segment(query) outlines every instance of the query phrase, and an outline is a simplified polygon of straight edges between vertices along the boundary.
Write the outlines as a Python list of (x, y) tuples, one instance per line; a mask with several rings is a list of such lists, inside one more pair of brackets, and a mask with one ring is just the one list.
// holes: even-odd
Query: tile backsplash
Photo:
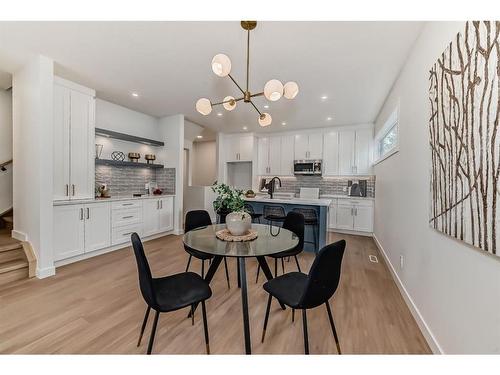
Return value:
[(354, 176), (352, 177), (341, 177), (337, 178), (333, 177), (309, 176), (298, 176), (292, 177), (284, 176), (280, 178), (282, 182), (282, 186), (278, 191), (288, 192), (292, 192), (298, 195), (301, 187), (320, 188), (320, 195), (347, 195), (348, 180), (365, 179), (367, 180), (367, 197), (375, 197), (375, 176), (358, 178)]
[(131, 195), (134, 193), (145, 193), (145, 184), (151, 181), (156, 181), (160, 189), (166, 194), (175, 194), (175, 168), (170, 168), (156, 169), (136, 167), (119, 167), (103, 165), (96, 165), (95, 170), (95, 178), (96, 184), (108, 184), (111, 196), (116, 196)]

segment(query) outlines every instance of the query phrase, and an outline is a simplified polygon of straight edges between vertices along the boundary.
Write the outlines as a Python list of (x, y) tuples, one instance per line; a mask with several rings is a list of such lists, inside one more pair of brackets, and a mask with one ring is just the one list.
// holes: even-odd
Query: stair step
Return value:
[(9, 223), (13, 223), (13, 217), (11, 216), (7, 216), (2, 218), (5, 222)]
[(12, 250), (6, 251), (0, 251), (0, 265), (10, 261), (20, 259), (27, 260), (24, 251), (25, 250), (21, 247), (22, 248), (17, 248)]
[(17, 259), (15, 260), (14, 260), (3, 263), (0, 264), (0, 274), (2, 274), (21, 269), (26, 268), (27, 270), (28, 266), (28, 262), (26, 260), (22, 259)]

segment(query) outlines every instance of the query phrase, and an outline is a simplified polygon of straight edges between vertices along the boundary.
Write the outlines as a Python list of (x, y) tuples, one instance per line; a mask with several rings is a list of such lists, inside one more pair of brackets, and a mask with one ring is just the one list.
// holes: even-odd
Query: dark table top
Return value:
[[(222, 256), (237, 257), (248, 257), (265, 256), (282, 252), (293, 249), (298, 245), (299, 241), (298, 237), (292, 232), (280, 227), (278, 235), (271, 235), (269, 225), (261, 224), (252, 224), (252, 229), (258, 230), (258, 237), (252, 241), (236, 242), (231, 242), (219, 240), (214, 233), (225, 228), (226, 224), (218, 224), (205, 227), (197, 228), (186, 233), (183, 238), (184, 244), (193, 249), (205, 253)], [(278, 228), (273, 226), (273, 234), (278, 233)]]

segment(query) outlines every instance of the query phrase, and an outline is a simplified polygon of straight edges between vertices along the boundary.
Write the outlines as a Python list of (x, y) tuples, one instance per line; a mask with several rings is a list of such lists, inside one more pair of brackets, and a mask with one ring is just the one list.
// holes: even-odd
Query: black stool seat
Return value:
[(300, 303), (301, 298), (307, 286), (308, 279), (308, 275), (300, 272), (290, 272), (276, 278), (274, 278), (264, 284), (263, 289), (277, 299), (290, 307), (299, 309), (301, 308)]
[(158, 311), (163, 312), (167, 312), (177, 310), (191, 305), (207, 299), (211, 297), (212, 292), (208, 284), (198, 274), (191, 272), (186, 272), (160, 278), (153, 279), (153, 287), (155, 291)]

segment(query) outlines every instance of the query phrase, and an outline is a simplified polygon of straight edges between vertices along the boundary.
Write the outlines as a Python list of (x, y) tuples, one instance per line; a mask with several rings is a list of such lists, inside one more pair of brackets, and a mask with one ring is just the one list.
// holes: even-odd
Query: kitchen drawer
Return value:
[(142, 233), (142, 222), (137, 224), (133, 224), (119, 227), (112, 229), (112, 245), (115, 245), (131, 241), (131, 233), (137, 232), (140, 236)]
[(129, 208), (117, 209), (113, 210), (112, 215), (112, 227), (117, 227), (132, 224), (142, 223), (142, 207), (136, 207), (134, 208)]
[(113, 210), (122, 209), (141, 208), (142, 208), (142, 201), (140, 200), (126, 200), (128, 201), (124, 201), (112, 202), (112, 208)]
[(339, 199), (339, 204), (349, 204), (357, 206), (369, 207), (373, 207), (373, 201), (368, 199), (353, 199), (349, 198), (351, 199)]

